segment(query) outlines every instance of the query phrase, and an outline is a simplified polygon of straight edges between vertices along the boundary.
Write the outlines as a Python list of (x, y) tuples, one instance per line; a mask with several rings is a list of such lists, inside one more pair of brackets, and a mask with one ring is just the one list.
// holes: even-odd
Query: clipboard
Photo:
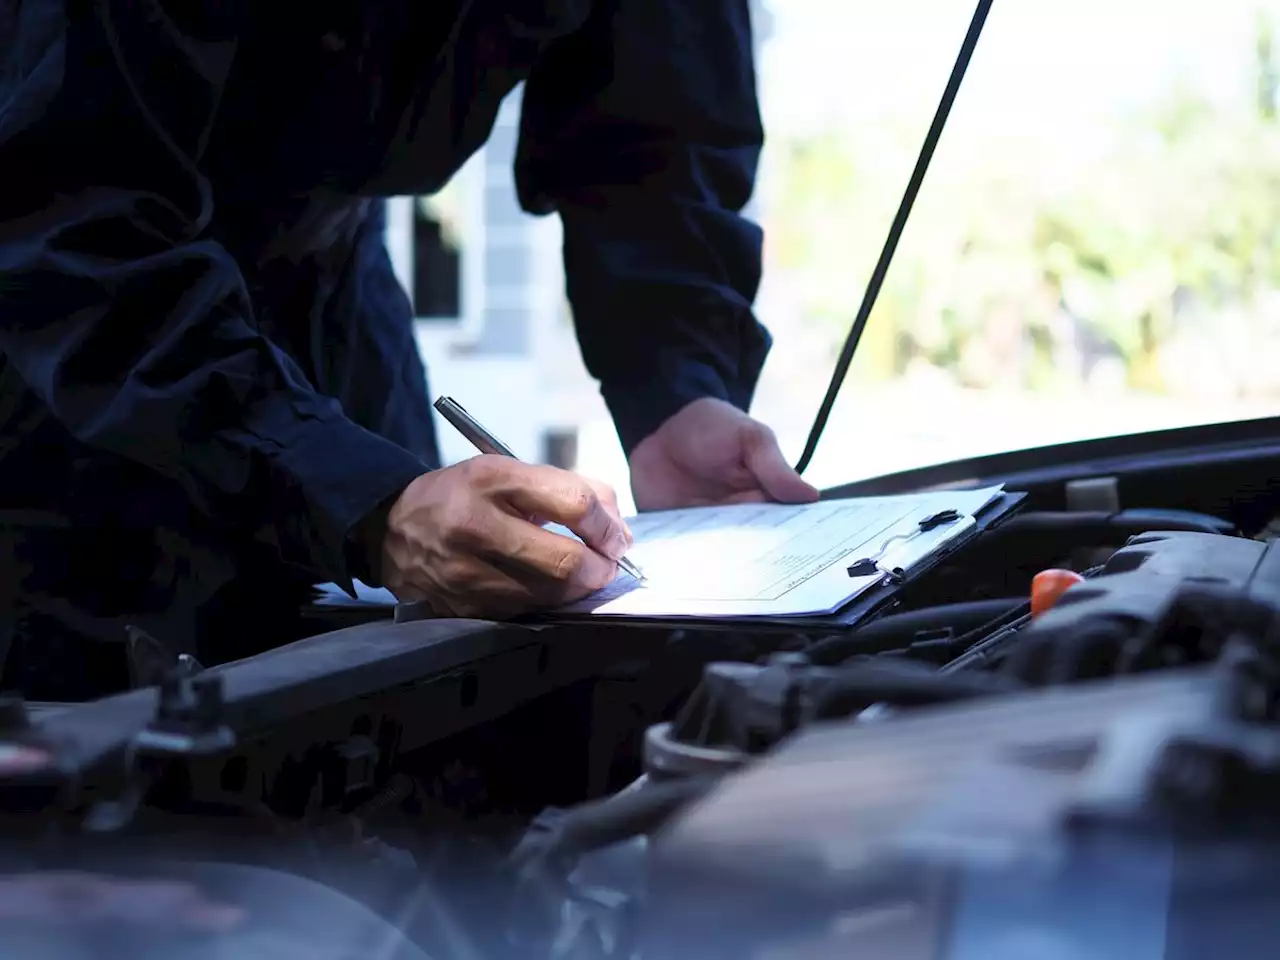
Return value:
[[(932, 570), (948, 561), (985, 533), (997, 527), (1016, 513), (1026, 499), (1026, 494), (1005, 492), (1000, 494), (973, 516), (974, 523), (962, 534), (949, 541), (896, 580), (887, 576), (834, 613), (819, 616), (721, 617), (603, 616), (581, 613), (552, 612), (529, 615), (513, 622), (528, 626), (543, 627), (592, 625), (612, 629), (647, 629), (752, 632), (758, 633), (839, 631), (854, 628), (883, 613), (897, 604), (900, 594)], [(326, 624), (330, 629), (394, 617), (400, 623), (422, 618), (410, 606), (376, 602), (373, 598), (357, 602), (343, 596), (317, 599), (304, 610), (304, 617)]]
[(1015, 514), (1026, 499), (1026, 493), (1002, 492), (973, 516), (974, 523), (965, 531), (940, 547), (897, 579), (887, 576), (834, 613), (816, 616), (706, 617), (687, 616), (673, 617), (632, 615), (620, 616), (603, 616), (586, 613), (551, 612), (529, 615), (515, 622), (541, 626), (561, 626), (590, 624), (620, 629), (629, 628), (776, 633), (782, 631), (801, 633), (829, 630), (846, 630), (860, 625), (896, 603), (898, 596), (930, 571), (949, 560), (986, 532), (993, 529)]

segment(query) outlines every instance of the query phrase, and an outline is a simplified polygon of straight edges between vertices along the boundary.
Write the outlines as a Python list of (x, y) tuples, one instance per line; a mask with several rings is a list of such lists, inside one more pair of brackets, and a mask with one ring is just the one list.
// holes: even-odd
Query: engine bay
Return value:
[[(273, 931), (282, 956), (637, 957), (930, 956), (996, 888), (1030, 898), (1031, 881), (1011, 882), (1008, 865), (1072, 839), (1072, 864), (1106, 832), (1110, 871), (1121, 847), (1135, 876), (1150, 875), (1152, 831), (1229, 834), (1267, 804), (1280, 747), (1257, 732), (1280, 708), (1280, 673), (1270, 651), (1280, 602), (1280, 557), (1264, 522), (1242, 530), (1238, 518), (1177, 509), (1027, 509), (1015, 513), (899, 591), (892, 605), (853, 629), (666, 630), (618, 625), (523, 626), (464, 621), (397, 622), (368, 612), (344, 611), (348, 625), (243, 661), (210, 668), (178, 663), (154, 685), (84, 705), (1, 702), (0, 784), (7, 874), (29, 904), (29, 937), (60, 937), (78, 909), (92, 927), (118, 898), (156, 901), (156, 891), (114, 894), (138, 877), (218, 891), (245, 931)], [(168, 916), (165, 936), (209, 940)], [(127, 956), (150, 956), (155, 939), (129, 940)], [(1005, 870), (959, 884), (956, 870)]]

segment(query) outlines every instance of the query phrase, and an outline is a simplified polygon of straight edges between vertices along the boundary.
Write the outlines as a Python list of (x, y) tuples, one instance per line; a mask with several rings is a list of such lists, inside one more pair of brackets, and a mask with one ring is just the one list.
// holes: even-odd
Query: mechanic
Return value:
[[(739, 215), (751, 192), (762, 142), (747, 0), (456, 0), (450, 3), (270, 4), (236, 0), (25, 0), (0, 7), (0, 480), (9, 686), (43, 699), (81, 699), (127, 685), (123, 627), (132, 624), (208, 662), (243, 656), (299, 637), (299, 608), (316, 582), (385, 584), (401, 599), (427, 599), (440, 615), (504, 618), (578, 597), (607, 583), (631, 538), (610, 490), (567, 471), (484, 456), (440, 470), (425, 375), (413, 338), (411, 309), (384, 248), (384, 197), (435, 193), (488, 138), (502, 97), (525, 80), (516, 181), (526, 211), (561, 215), (569, 298), (583, 355), (615, 419), (641, 509), (752, 499), (809, 500), (817, 493), (787, 465), (769, 429), (745, 414), (770, 341), (750, 310), (761, 271), (761, 231)], [(543, 530), (530, 519), (561, 521), (589, 546)]]

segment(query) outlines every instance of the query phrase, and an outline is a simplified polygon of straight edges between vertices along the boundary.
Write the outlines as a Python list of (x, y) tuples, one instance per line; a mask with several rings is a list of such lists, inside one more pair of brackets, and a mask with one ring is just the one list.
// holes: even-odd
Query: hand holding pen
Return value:
[[(460, 404), (448, 397), (440, 397), (434, 404), (436, 410), (463, 436), (482, 453), (500, 456), (517, 460), (514, 453), (470, 415)], [(645, 577), (641, 569), (623, 555), (617, 561), (618, 568), (639, 581), (644, 581)]]
[[(551, 609), (582, 598), (612, 583), (632, 538), (610, 489), (566, 470), (524, 463), (509, 456), (486, 455), (420, 474), (406, 483), (387, 511), (371, 510), (347, 538), (352, 558), (363, 558), (368, 566), (368, 577), (392, 591), (405, 610), (413, 608), (415, 617), (449, 617), (504, 620), (535, 611)], [(573, 533), (570, 537), (530, 522), (530, 518), (557, 523)]]

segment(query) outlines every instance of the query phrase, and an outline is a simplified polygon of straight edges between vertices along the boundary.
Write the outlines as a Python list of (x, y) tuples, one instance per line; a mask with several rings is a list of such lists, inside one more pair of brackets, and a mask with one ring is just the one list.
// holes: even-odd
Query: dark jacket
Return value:
[(751, 192), (762, 136), (755, 91), (747, 0), (457, 0), (436, 3), (280, 4), (235, 0), (0, 0), (0, 515), (9, 569), (0, 572), (28, 646), (31, 621), (111, 643), (129, 621), (167, 632), (183, 647), (203, 635), (235, 581), (348, 584), (367, 567), (349, 537), (353, 526), (436, 461), (426, 383), (412, 337), (411, 310), (384, 250), (382, 196), (432, 193), (487, 139), (502, 97), (526, 80), (517, 172), (518, 192), (526, 211), (561, 214), (569, 298), (587, 366), (598, 379), (627, 450), (687, 401), (713, 395), (747, 406), (767, 350), (768, 337), (750, 313), (761, 264), (761, 233), (738, 214)]

